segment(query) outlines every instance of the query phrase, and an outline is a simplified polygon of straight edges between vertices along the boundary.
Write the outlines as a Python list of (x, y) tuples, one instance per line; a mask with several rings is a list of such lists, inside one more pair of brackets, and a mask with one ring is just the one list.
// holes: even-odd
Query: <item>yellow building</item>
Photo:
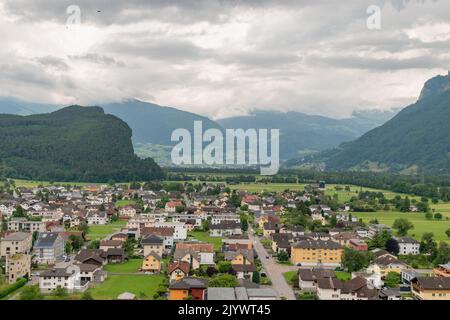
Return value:
[(416, 277), (411, 282), (411, 291), (414, 297), (415, 298), (421, 300), (450, 300), (450, 278), (446, 277)]
[(315, 240), (303, 240), (298, 242), (291, 247), (291, 263), (295, 265), (310, 266), (326, 266), (335, 267), (340, 266), (342, 253), (343, 253), (343, 247), (339, 244), (335, 242), (331, 241)]
[(31, 255), (23, 254), (13, 254), (15, 255), (10, 255), (6, 257), (6, 278), (10, 284), (14, 283), (20, 278), (26, 277), (30, 276), (31, 270)]
[(161, 256), (155, 253), (151, 253), (145, 257), (143, 261), (142, 267), (142, 271), (147, 272), (151, 272), (155, 273), (160, 272), (161, 268)]

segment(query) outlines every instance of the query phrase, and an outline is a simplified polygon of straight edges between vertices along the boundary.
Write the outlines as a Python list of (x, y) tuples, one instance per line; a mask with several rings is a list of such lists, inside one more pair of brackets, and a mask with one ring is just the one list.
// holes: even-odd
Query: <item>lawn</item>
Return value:
[(140, 267), (141, 268), (143, 260), (141, 259), (130, 259), (130, 260), (124, 263), (118, 264), (110, 264), (106, 266), (105, 265), (105, 270), (109, 272), (116, 273), (135, 273), (139, 272)]
[(219, 252), (222, 246), (222, 239), (219, 237), (210, 237), (208, 232), (200, 231), (191, 231), (193, 232), (189, 232), (189, 236), (191, 236), (199, 241), (207, 243), (210, 243), (214, 245), (214, 250)]
[(90, 240), (102, 239), (111, 234), (117, 231), (120, 231), (122, 227), (126, 226), (126, 221), (125, 221), (120, 220), (106, 225), (101, 225), (89, 226), (89, 231), (87, 235)]
[(378, 219), (379, 223), (385, 224), (389, 226), (392, 226), (395, 220), (399, 218), (406, 218), (414, 225), (414, 229), (409, 231), (409, 235), (419, 240), (420, 240), (423, 234), (427, 232), (431, 232), (434, 234), (435, 240), (439, 241), (442, 240), (450, 240), (445, 233), (446, 230), (450, 228), (450, 220), (443, 219), (442, 221), (431, 220), (427, 220), (424, 213), (406, 213), (390, 211), (379, 211), (381, 212), (363, 213), (352, 213), (353, 215), (363, 219), (366, 223), (373, 219)]
[(341, 280), (342, 281), (346, 281), (351, 280), (351, 273), (346, 272), (342, 271), (335, 271), (335, 272), (337, 279)]
[(118, 200), (115, 204), (116, 208), (119, 208), (127, 206), (136, 204), (137, 203), (133, 200)]
[(297, 275), (297, 271), (290, 271), (283, 273), (283, 276), (288, 284), (291, 285), (293, 285), (293, 280), (296, 276)]
[[(163, 275), (109, 275), (105, 282), (96, 287), (91, 289), (90, 291), (94, 299), (99, 300), (115, 300), (121, 293), (128, 292), (135, 294), (137, 298), (141, 299), (152, 300), (154, 295), (157, 291), (159, 284), (163, 283), (165, 276)], [(145, 298), (141, 296), (145, 294)]]
[(50, 181), (39, 181), (29, 180), (13, 179), (17, 187), (21, 187), (30, 188), (38, 187), (40, 185), (46, 186), (55, 185), (66, 185), (77, 186), (94, 185), (98, 185), (98, 183), (93, 183), (73, 182), (53, 182), (51, 185)]

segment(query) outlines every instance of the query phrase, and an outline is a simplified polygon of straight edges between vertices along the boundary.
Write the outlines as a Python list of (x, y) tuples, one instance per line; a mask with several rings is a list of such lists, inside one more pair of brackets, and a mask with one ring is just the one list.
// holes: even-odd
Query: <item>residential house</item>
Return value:
[(332, 241), (312, 240), (302, 240), (291, 246), (291, 263), (295, 265), (310, 266), (336, 267), (340, 266), (342, 253), (343, 253), (343, 247), (337, 243)]
[(336, 278), (335, 271), (321, 268), (302, 268), (298, 270), (299, 283), (299, 287), (302, 291), (317, 292), (317, 283), (318, 279), (331, 278)]
[(93, 265), (102, 266), (107, 264), (107, 261), (104, 256), (104, 251), (100, 249), (82, 249), (75, 257), (74, 259), (75, 263), (82, 264), (89, 264)]
[(278, 229), (278, 225), (272, 222), (265, 222), (263, 228), (263, 236), (269, 238), (270, 238), (272, 234), (276, 233)]
[(88, 225), (106, 225), (108, 222), (108, 217), (106, 212), (97, 211), (95, 212), (89, 212), (86, 216), (86, 218)]
[(195, 255), (198, 256), (200, 266), (201, 265), (215, 265), (214, 258), (214, 248), (213, 244), (205, 243), (198, 243), (187, 242), (183, 243), (177, 243), (175, 252), (186, 251), (196, 252), (195, 253)]
[(419, 253), (420, 243), (416, 240), (410, 237), (399, 237), (394, 239), (398, 242), (399, 248), (399, 255), (418, 255)]
[(191, 269), (191, 266), (189, 262), (183, 261), (176, 261), (178, 262), (173, 262), (169, 263), (167, 271), (170, 281), (177, 281), (189, 276), (189, 273)]
[(21, 231), (33, 233), (34, 232), (45, 232), (46, 230), (46, 226), (44, 222), (42, 221), (30, 221), (25, 218), (12, 218), (8, 223), (8, 230), (10, 231), (14, 231), (18, 232)]
[(161, 261), (162, 261), (162, 257), (156, 253), (153, 253), (153, 252), (144, 258), (142, 265), (141, 270), (145, 272), (158, 273), (161, 271), (162, 264)]
[(158, 222), (154, 223), (153, 227), (160, 228), (174, 228), (173, 239), (175, 241), (187, 240), (187, 227), (185, 223), (167, 222)]
[(101, 283), (105, 281), (107, 277), (107, 272), (103, 270), (103, 266), (102, 265), (92, 264), (87, 264), (83, 263), (85, 264), (77, 264), (80, 270), (80, 281), (84, 283), (89, 282), (90, 284)]
[(64, 288), (70, 293), (77, 292), (82, 292), (86, 290), (89, 285), (89, 281), (82, 281), (81, 276), (80, 267), (76, 265), (72, 265), (65, 268), (56, 268), (42, 272), (39, 277), (39, 287), (42, 293), (49, 293), (53, 291), (59, 287)]
[(411, 291), (415, 299), (422, 300), (450, 300), (450, 277), (415, 277), (411, 282)]
[(152, 235), (154, 235), (162, 238), (163, 240), (163, 246), (167, 254), (172, 248), (174, 243), (174, 236), (175, 230), (174, 228), (166, 227), (146, 227), (141, 229), (141, 235), (142, 237), (146, 237)]
[(407, 264), (401, 261), (394, 256), (389, 254), (385, 254), (376, 258), (375, 258), (371, 265), (367, 268), (368, 272), (374, 272), (381, 275), (382, 279), (390, 272), (395, 272), (400, 274), (402, 270), (410, 268)]
[(105, 251), (106, 251), (109, 249), (117, 249), (122, 248), (123, 244), (124, 243), (120, 240), (102, 240), (100, 243), (99, 249)]
[(20, 278), (29, 277), (31, 273), (31, 255), (19, 253), (14, 254), (6, 256), (6, 261), (5, 268), (7, 282), (11, 284), (16, 282)]
[(206, 290), (208, 286), (208, 282), (206, 279), (196, 278), (190, 278), (186, 277), (180, 280), (172, 282), (169, 287), (169, 300), (187, 300), (190, 296), (194, 300), (205, 300), (205, 296)]
[(433, 274), (438, 277), (450, 277), (450, 262), (446, 264), (442, 264), (433, 269)]
[(22, 253), (26, 254), (30, 253), (32, 246), (32, 234), (25, 232), (16, 232), (6, 236), (1, 240), (0, 245), (0, 258), (15, 254)]
[(54, 264), (60, 260), (64, 254), (65, 250), (65, 245), (64, 240), (60, 233), (52, 232), (43, 232), (45, 233), (40, 233), (36, 242), (33, 249), (33, 254), (38, 264)]
[(334, 278), (322, 278), (317, 281), (317, 295), (320, 300), (379, 300), (378, 290), (374, 289), (368, 289), (367, 282), (364, 278), (356, 277), (348, 281), (342, 281), (338, 279)]
[(368, 251), (368, 244), (365, 242), (359, 239), (351, 239), (349, 240), (349, 244), (348, 246), (353, 249), (359, 251)]
[(219, 224), (213, 225), (210, 226), (210, 230), (209, 232), (211, 237), (225, 237), (233, 235), (238, 235), (242, 234), (240, 223), (236, 223), (232, 221), (224, 221)]
[(128, 218), (132, 218), (137, 215), (137, 210), (135, 207), (131, 206), (124, 206), (119, 209), (119, 216), (122, 217)]
[(141, 244), (143, 247), (144, 251), (143, 253), (146, 258), (150, 253), (154, 253), (160, 256), (163, 256), (164, 251), (164, 247), (163, 240), (162, 238), (155, 235), (150, 235), (143, 239), (142, 238)]
[(290, 254), (290, 249), (293, 242), (293, 235), (290, 233), (275, 233), (273, 234), (272, 235), (272, 250), (277, 253), (283, 251), (284, 251)]
[(182, 201), (168, 201), (165, 206), (165, 210), (170, 213), (175, 213), (178, 207), (182, 207), (183, 205)]
[(128, 260), (127, 253), (126, 255), (125, 249), (121, 248), (110, 248), (105, 251), (104, 250), (102, 256), (105, 258), (108, 263), (122, 263)]

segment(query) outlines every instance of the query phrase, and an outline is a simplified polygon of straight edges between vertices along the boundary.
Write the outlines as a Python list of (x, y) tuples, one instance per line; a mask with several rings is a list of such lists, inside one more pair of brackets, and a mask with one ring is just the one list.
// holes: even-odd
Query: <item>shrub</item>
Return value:
[(16, 290), (24, 286), (27, 282), (27, 280), (23, 278), (19, 279), (14, 283), (0, 291), (0, 299), (4, 298), (5, 297)]

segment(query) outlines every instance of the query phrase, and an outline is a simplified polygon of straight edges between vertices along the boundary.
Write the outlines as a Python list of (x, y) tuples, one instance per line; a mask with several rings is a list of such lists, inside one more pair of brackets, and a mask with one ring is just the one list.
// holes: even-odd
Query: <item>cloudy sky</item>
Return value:
[[(103, 102), (134, 98), (171, 106), (216, 118), (245, 114), (257, 109), (287, 111), (293, 110), (336, 117), (347, 117), (353, 110), (378, 109), (384, 110), (409, 104), (416, 100), (424, 81), (437, 74), (446, 74), (450, 64), (450, 1), (440, 0), (311, 0), (132, 0), (126, 1), (104, 0), (0, 0), (0, 96), (45, 103), (88, 105)], [(381, 7), (381, 30), (370, 30), (367, 26), (369, 4)], [(73, 24), (77, 17), (67, 13), (67, 8), (75, 3), (81, 9), (80, 24)]]

